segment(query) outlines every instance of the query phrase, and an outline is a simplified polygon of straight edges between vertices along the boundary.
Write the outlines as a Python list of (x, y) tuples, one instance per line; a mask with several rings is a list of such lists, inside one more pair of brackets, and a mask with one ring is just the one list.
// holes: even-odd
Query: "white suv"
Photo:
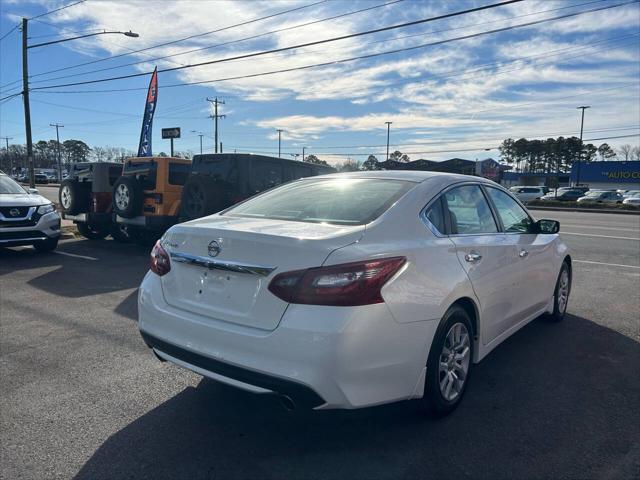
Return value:
[(509, 189), (518, 199), (524, 203), (534, 200), (539, 199), (545, 195), (545, 190), (541, 187), (518, 186), (516, 187), (512, 187)]
[(60, 218), (51, 201), (37, 194), (37, 190), (33, 189), (28, 192), (6, 174), (0, 173), (0, 247), (5, 247), (25, 245), (33, 245), (36, 250), (44, 252), (54, 250), (57, 246), (60, 234)]

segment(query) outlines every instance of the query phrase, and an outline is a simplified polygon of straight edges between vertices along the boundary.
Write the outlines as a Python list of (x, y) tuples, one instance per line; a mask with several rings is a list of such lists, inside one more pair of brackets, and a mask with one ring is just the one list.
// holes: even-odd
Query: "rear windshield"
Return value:
[(396, 180), (372, 179), (332, 179), (314, 180), (310, 179), (290, 183), (264, 193), (228, 210), (223, 214), (235, 216), (277, 219), (306, 222), (351, 225), (359, 225), (369, 223), (382, 214), (416, 183)]

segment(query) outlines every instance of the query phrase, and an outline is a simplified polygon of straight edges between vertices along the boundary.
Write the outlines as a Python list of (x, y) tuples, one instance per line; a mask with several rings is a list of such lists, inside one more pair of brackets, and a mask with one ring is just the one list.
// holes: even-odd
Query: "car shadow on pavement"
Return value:
[(353, 411), (285, 411), (273, 396), (253, 395), (203, 378), (196, 388), (187, 388), (105, 440), (76, 476), (80, 479), (113, 478), (253, 478), (519, 478), (636, 478), (640, 467), (638, 403), (640, 396), (640, 343), (583, 318), (569, 315), (560, 325), (536, 320), (505, 342), (474, 369), (466, 397), (457, 411), (448, 417), (436, 420), (422, 414), (420, 402), (415, 401)]
[[(113, 292), (138, 287), (148, 268), (148, 251), (138, 246), (118, 243), (114, 241), (98, 241), (79, 240), (60, 243), (56, 251), (44, 254), (40, 253), (29, 247), (17, 249), (0, 249), (0, 277), (13, 274), (21, 270), (47, 268), (46, 272), (32, 278), (26, 282), (32, 286), (50, 294), (72, 298), (77, 298)], [(54, 269), (46, 267), (59, 267)]]

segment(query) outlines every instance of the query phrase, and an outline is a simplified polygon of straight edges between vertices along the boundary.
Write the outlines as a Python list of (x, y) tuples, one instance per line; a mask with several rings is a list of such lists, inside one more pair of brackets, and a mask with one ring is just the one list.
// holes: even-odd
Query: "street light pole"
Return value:
[(393, 122), (392, 122), (389, 121), (385, 122), (387, 126), (387, 140), (386, 157), (386, 161), (390, 160), (389, 159), (389, 148), (390, 130), (390, 126)]
[(25, 125), (25, 129), (27, 148), (27, 161), (29, 176), (29, 184), (30, 188), (35, 188), (34, 168), (33, 149), (31, 124), (29, 96), (28, 75), (28, 57), (27, 53), (28, 49), (27, 41), (28, 29), (28, 18), (22, 18), (22, 56), (23, 78), (23, 94)]
[(203, 150), (202, 141), (204, 135), (202, 132), (194, 131), (196, 130), (191, 130), (191, 133), (196, 133), (200, 138), (199, 137), (200, 143), (200, 152), (201, 156), (203, 154)]
[(582, 110), (581, 115), (580, 141), (580, 150), (577, 165), (576, 186), (580, 186), (580, 172), (582, 156), (583, 142), (583, 133), (584, 119), (585, 109), (591, 108), (589, 106), (580, 106), (576, 108)]
[(35, 188), (34, 169), (33, 147), (30, 110), (28, 78), (28, 49), (50, 45), (87, 37), (106, 34), (122, 34), (129, 37), (139, 37), (139, 34), (133, 32), (113, 31), (105, 31), (84, 35), (30, 45), (27, 44), (28, 32), (28, 18), (22, 18), (22, 46), (23, 90), (22, 92), (24, 104), (25, 128), (25, 132), (27, 147), (27, 159), (29, 174), (29, 182), (30, 188)]
[(278, 134), (278, 157), (281, 158), (281, 133), (283, 132), (282, 128), (277, 130)]
[(49, 125), (56, 128), (57, 148), (57, 156), (58, 172), (58, 176), (59, 182), (63, 182), (62, 181), (61, 156), (60, 149), (59, 128), (64, 126), (57, 123)]
[(302, 160), (304, 163), (305, 159), (305, 152), (306, 146), (303, 146), (302, 151)]

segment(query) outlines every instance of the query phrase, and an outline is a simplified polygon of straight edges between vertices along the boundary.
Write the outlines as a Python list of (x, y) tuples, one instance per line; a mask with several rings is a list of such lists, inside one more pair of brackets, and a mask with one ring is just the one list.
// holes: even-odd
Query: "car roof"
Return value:
[(361, 171), (336, 173), (311, 177), (309, 177), (314, 179), (325, 178), (369, 178), (378, 179), (401, 180), (419, 183), (432, 179), (437, 179), (444, 182), (455, 183), (467, 181), (473, 181), (496, 185), (496, 183), (482, 177), (442, 172), (422, 171), (392, 170), (380, 170), (378, 171)]

